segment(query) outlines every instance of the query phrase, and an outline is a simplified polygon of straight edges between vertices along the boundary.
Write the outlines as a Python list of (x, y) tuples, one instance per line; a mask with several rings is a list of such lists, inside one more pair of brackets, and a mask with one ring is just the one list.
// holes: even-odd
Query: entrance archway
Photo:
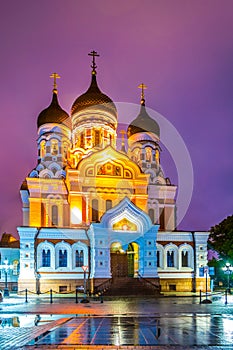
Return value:
[(136, 277), (138, 274), (138, 250), (139, 252), (138, 244), (134, 242), (130, 243), (126, 251), (123, 250), (121, 244), (118, 242), (113, 242), (110, 248), (111, 258), (111, 269), (112, 277), (116, 278), (117, 277)]

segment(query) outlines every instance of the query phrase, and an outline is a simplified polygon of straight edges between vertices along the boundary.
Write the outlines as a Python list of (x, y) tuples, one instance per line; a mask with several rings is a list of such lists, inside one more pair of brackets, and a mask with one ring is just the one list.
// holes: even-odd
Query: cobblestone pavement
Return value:
[(56, 320), (47, 323), (39, 322), (37, 326), (33, 324), (23, 327), (4, 327), (0, 323), (0, 350), (59, 349), (88, 349), (143, 349), (147, 350), (151, 349), (160, 350), (173, 349), (177, 350), (182, 349), (209, 349), (213, 350), (228, 349), (233, 349), (233, 299), (229, 298), (226, 305), (224, 299), (215, 300), (212, 304), (199, 304), (199, 298), (177, 297), (153, 299), (119, 298), (102, 302), (93, 299), (89, 304), (75, 303), (75, 298), (58, 298), (50, 305), (49, 300), (36, 297), (29, 299), (27, 304), (23, 298), (16, 297), (7, 299), (0, 305), (0, 319), (6, 315), (10, 318), (16, 316), (20, 319), (23, 315), (29, 315), (33, 319), (38, 320), (39, 315), (56, 315)]

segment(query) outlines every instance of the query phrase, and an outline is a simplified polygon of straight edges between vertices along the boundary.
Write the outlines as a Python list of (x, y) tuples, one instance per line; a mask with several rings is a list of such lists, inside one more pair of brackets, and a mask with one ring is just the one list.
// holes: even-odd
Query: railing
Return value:
[(100, 284), (94, 288), (94, 292), (93, 293), (95, 296), (102, 295), (110, 288), (112, 282), (112, 278), (109, 279)]
[(149, 284), (152, 288), (153, 289), (158, 293), (160, 293), (160, 286), (156, 284), (155, 284), (151, 281), (146, 278), (145, 278), (139, 274), (138, 273), (138, 277), (139, 281), (141, 281), (145, 284), (143, 285)]

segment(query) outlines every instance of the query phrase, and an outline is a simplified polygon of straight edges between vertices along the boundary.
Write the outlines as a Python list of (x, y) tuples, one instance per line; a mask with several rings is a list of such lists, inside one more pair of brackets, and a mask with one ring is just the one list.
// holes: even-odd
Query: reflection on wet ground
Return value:
[(99, 345), (178, 345), (186, 346), (200, 345), (229, 345), (233, 344), (233, 317), (218, 315), (190, 315), (177, 318), (173, 317), (124, 317), (120, 316), (106, 317), (75, 317), (69, 320), (56, 329), (51, 330), (48, 334), (36, 341), (31, 342), (31, 344), (42, 345), (53, 345), (57, 344), (72, 345), (88, 344)]

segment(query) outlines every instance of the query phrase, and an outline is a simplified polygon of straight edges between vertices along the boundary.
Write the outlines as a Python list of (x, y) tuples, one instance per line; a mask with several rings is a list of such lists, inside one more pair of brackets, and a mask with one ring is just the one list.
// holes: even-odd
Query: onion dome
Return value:
[(95, 57), (99, 56), (96, 51), (93, 51), (87, 55), (92, 56), (92, 66), (91, 64), (92, 72), (92, 78), (90, 86), (87, 91), (76, 99), (72, 106), (71, 111), (71, 116), (72, 116), (78, 112), (79, 112), (90, 107), (97, 106), (102, 109), (111, 113), (116, 119), (117, 115), (117, 110), (115, 105), (112, 100), (99, 89), (96, 78), (96, 70), (97, 66), (95, 62)]
[(92, 73), (92, 78), (90, 86), (87, 91), (76, 99), (72, 106), (71, 111), (71, 116), (78, 112), (79, 112), (90, 107), (99, 105), (101, 108), (108, 111), (116, 117), (117, 117), (117, 112), (116, 107), (112, 100), (99, 89), (96, 78), (96, 75)]
[(155, 134), (159, 139), (160, 135), (160, 128), (157, 122), (148, 115), (150, 114), (147, 113), (145, 105), (144, 92), (143, 88), (144, 88), (147, 87), (143, 84), (142, 84), (138, 87), (141, 87), (142, 89), (141, 106), (140, 111), (137, 117), (132, 121), (128, 127), (127, 132), (127, 134), (128, 138), (133, 135), (138, 133), (142, 133), (146, 132)]
[(42, 125), (46, 124), (47, 123), (52, 123), (63, 124), (69, 127), (71, 127), (70, 118), (69, 114), (62, 109), (59, 104), (57, 94), (57, 88), (56, 79), (61, 77), (56, 73), (54, 73), (49, 77), (54, 78), (54, 84), (52, 100), (50, 105), (40, 113), (37, 120), (37, 124), (38, 128)]

